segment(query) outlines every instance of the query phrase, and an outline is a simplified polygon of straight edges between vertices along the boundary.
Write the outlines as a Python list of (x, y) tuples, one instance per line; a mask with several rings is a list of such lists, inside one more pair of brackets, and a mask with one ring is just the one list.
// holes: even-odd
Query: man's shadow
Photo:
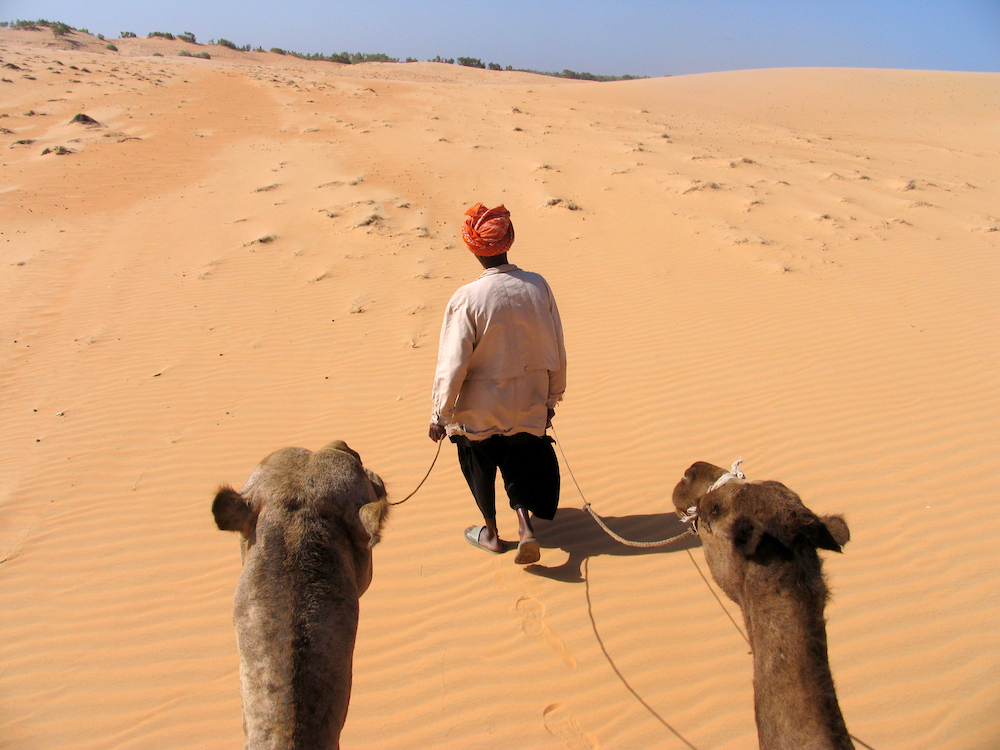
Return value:
[[(698, 536), (690, 536), (668, 545), (657, 547), (633, 547), (622, 544), (607, 534), (586, 510), (564, 506), (559, 509), (553, 522), (537, 518), (532, 519), (535, 536), (543, 549), (562, 549), (570, 557), (556, 568), (533, 563), (524, 569), (532, 574), (568, 583), (583, 583), (582, 566), (584, 560), (597, 555), (609, 555), (626, 556), (668, 553), (700, 546)], [(691, 528), (680, 520), (674, 512), (665, 513), (602, 518), (607, 526), (623, 538), (637, 542), (658, 541), (676, 536)]]

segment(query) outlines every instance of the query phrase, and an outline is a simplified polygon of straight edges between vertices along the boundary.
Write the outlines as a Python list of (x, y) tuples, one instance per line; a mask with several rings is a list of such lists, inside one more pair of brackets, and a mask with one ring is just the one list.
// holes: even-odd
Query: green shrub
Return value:
[(643, 77), (630, 75), (616, 76), (595, 75), (587, 72), (582, 72), (578, 73), (568, 69), (564, 69), (560, 76), (569, 79), (607, 82), (608, 81), (637, 80)]
[[(10, 27), (19, 30), (40, 31), (39, 22), (36, 22), (18, 19), (12, 23)], [(41, 25), (48, 25), (47, 22)]]
[(118, 51), (118, 49), (114, 44), (110, 43), (106, 44), (106, 49), (113, 51)]
[(458, 57), (457, 60), (459, 65), (469, 67), (485, 69), (486, 65), (478, 58)]
[(192, 53), (186, 50), (182, 50), (178, 52), (178, 56), (206, 59), (211, 59), (210, 53), (204, 52)]
[(197, 43), (195, 35), (191, 32), (185, 31), (184, 33), (177, 35), (180, 40), (193, 44)]
[(502, 70), (501, 66), (498, 64), (491, 62), (488, 65), (488, 69), (498, 71)]
[(147, 38), (152, 38), (156, 37), (163, 38), (169, 40), (174, 40), (175, 38), (173, 34), (168, 32), (158, 32), (154, 31), (148, 33)]
[(383, 53), (361, 53), (360, 52), (350, 54), (348, 60), (351, 64), (355, 64), (363, 62), (388, 62), (397, 63), (400, 61), (396, 58), (392, 58)]
[(287, 55), (288, 53), (287, 51), (280, 48), (274, 47), (270, 48), (270, 52), (282, 55)]
[(440, 57), (439, 55), (434, 58), (428, 62), (434, 62), (450, 64), (454, 64), (455, 60), (453, 58), (445, 59)]
[(136, 38), (137, 35), (133, 32), (129, 31), (120, 31), (120, 38), (124, 39), (129, 38)]
[(251, 45), (247, 44), (242, 46), (238, 46), (228, 39), (221, 38), (213, 43), (237, 51), (242, 51), (247, 52), (251, 51)]
[(67, 24), (58, 22), (54, 22), (49, 26), (54, 36), (64, 36), (74, 29)]
[[(639, 80), (643, 78), (642, 76), (622, 75), (623, 76), (596, 75), (585, 72), (578, 73), (568, 69), (564, 69), (561, 73), (555, 72), (549, 72), (530, 69), (513, 69), (519, 72), (524, 72), (548, 76), (566, 78), (576, 80), (582, 80), (602, 82), (614, 81)], [(509, 66), (507, 70), (512, 70)]]

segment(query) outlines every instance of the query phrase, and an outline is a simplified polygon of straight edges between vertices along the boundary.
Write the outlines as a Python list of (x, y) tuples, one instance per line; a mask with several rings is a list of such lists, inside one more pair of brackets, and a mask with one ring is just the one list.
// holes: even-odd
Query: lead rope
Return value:
[(427, 472), (424, 477), (413, 491), (406, 497), (402, 500), (388, 503), (388, 505), (398, 505), (405, 502), (415, 495), (425, 482), (429, 476), (440, 454), (443, 441), (443, 439), (437, 442), (437, 450), (435, 455)]
[[(610, 656), (597, 629), (597, 624), (593, 614), (593, 608), (590, 598), (589, 579), (589, 557), (583, 560), (585, 576), (588, 612), (594, 632), (602, 652), (616, 674), (625, 686), (641, 704), (681, 741), (691, 748), (695, 747), (673, 727), (668, 723), (633, 689)], [(564, 463), (584, 503), (584, 507), (607, 534), (624, 545), (635, 547), (654, 547), (665, 546), (697, 533), (696, 525), (676, 537), (656, 542), (636, 542), (627, 540), (613, 532), (593, 510), (584, 495), (567, 460), (554, 426), (550, 425)], [(748, 645), (752, 645), (747, 635), (729, 612), (701, 570), (690, 551), (686, 550), (694, 566), (707, 587), (735, 628)], [(733, 479), (746, 479), (739, 467), (744, 461), (740, 458), (731, 466), (731, 471), (724, 475), (712, 486), (711, 491), (720, 487)], [(683, 522), (693, 521), (697, 524), (697, 516), (694, 508), (689, 508), (686, 516), (682, 517)], [(851, 739), (869, 750), (875, 749), (851, 733)]]
[[(654, 548), (668, 545), (697, 534), (697, 530), (693, 527), (680, 534), (670, 538), (658, 541), (643, 542), (628, 540), (611, 530), (600, 516), (593, 509), (584, 494), (566, 457), (554, 426), (552, 426), (552, 431), (566, 467), (584, 503), (584, 508), (607, 534), (620, 543), (627, 546), (638, 548)], [(388, 503), (393, 506), (404, 503), (416, 494), (426, 481), (434, 467), (441, 451), (443, 441), (438, 441), (437, 450), (429, 468), (424, 477), (413, 491), (402, 500)]]
[(649, 548), (665, 546), (697, 534), (697, 530), (693, 527), (678, 535), (665, 540), (646, 542), (638, 542), (625, 539), (610, 529), (603, 520), (592, 508), (581, 489), (567, 460), (554, 426), (550, 425), (564, 463), (584, 503), (584, 508), (607, 534), (620, 543), (627, 546), (639, 548)]

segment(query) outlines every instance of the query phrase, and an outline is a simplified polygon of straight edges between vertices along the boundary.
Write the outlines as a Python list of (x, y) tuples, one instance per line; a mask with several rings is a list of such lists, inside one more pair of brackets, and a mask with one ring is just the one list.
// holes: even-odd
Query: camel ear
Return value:
[(387, 495), (383, 482), (379, 476), (370, 470), (366, 468), (365, 472), (373, 488), (378, 499), (385, 499)]
[(750, 517), (745, 515), (740, 515), (733, 522), (730, 529), (731, 539), (735, 550), (740, 554), (746, 557), (752, 556), (756, 551), (766, 532), (764, 528)]
[[(779, 524), (771, 523), (762, 523), (747, 515), (740, 515), (735, 519), (730, 528), (730, 534), (734, 548), (737, 552), (745, 557), (751, 557), (759, 552), (763, 554), (776, 554), (781, 557), (786, 557), (792, 554), (793, 540), (786, 529)], [(766, 551), (761, 548), (766, 546)]]
[(212, 505), (212, 510), (217, 526), (221, 530), (238, 531), (245, 537), (249, 537), (256, 519), (256, 515), (244, 497), (229, 486), (221, 486), (218, 491)]
[(850, 540), (850, 532), (845, 520), (841, 515), (828, 515), (820, 517), (821, 524), (816, 538), (813, 540), (817, 547), (834, 551), (841, 552), (843, 546)]
[(381, 540), (380, 533), (388, 516), (389, 506), (387, 499), (387, 494), (382, 479), (366, 467), (364, 470), (375, 494), (376, 500), (361, 507), (359, 515), (362, 525), (369, 536), (368, 549), (372, 548)]
[(381, 539), (380, 534), (382, 528), (388, 515), (388, 504), (383, 490), (382, 496), (377, 500), (362, 506), (359, 511), (359, 517), (363, 527), (370, 537), (368, 545), (369, 549), (373, 548)]
[(326, 450), (334, 450), (346, 453), (361, 462), (361, 458), (359, 454), (348, 446), (343, 440), (334, 440), (323, 449)]

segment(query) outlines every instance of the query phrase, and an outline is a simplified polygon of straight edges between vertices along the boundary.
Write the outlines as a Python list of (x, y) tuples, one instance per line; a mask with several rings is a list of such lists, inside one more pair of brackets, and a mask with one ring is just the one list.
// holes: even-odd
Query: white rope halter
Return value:
[(732, 464), (730, 472), (724, 474), (709, 488), (705, 494), (708, 494), (718, 489), (733, 479), (745, 479), (745, 475), (738, 467), (743, 463), (743, 459), (740, 458)]
[[(706, 491), (706, 495), (720, 488), (733, 479), (745, 480), (745, 475), (739, 468), (744, 459), (740, 458), (732, 464), (730, 472), (724, 474)], [(686, 510), (685, 514), (681, 516), (681, 520), (686, 523), (696, 521), (697, 517), (697, 506), (691, 506)]]

